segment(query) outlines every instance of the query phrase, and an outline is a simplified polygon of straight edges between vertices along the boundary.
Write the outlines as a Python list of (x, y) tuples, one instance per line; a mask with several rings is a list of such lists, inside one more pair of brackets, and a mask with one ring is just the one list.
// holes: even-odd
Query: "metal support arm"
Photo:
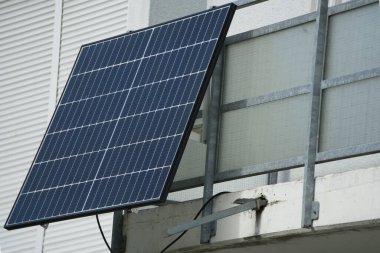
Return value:
[(259, 211), (263, 209), (267, 204), (267, 200), (263, 197), (252, 199), (239, 199), (233, 202), (240, 205), (220, 211), (216, 212), (212, 214), (198, 219), (190, 222), (178, 225), (167, 230), (167, 235), (169, 236), (186, 231), (187, 230), (212, 222), (216, 221), (223, 218), (236, 214), (249, 210), (254, 210)]

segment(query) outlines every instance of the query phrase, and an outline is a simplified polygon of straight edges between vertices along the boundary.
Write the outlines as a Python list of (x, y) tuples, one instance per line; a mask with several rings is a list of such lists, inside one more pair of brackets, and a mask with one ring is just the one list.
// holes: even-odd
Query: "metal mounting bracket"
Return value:
[(207, 223), (213, 222), (226, 217), (243, 212), (248, 210), (252, 210), (261, 211), (267, 204), (267, 200), (263, 197), (252, 199), (238, 199), (233, 202), (240, 205), (230, 208), (216, 212), (212, 214), (187, 223), (184, 223), (168, 229), (166, 234), (169, 236), (186, 231), (187, 230), (200, 226)]
[(49, 224), (50, 223), (47, 223), (39, 225), (45, 230), (48, 228)]
[(316, 201), (313, 201), (312, 206), (312, 217), (311, 215), (312, 220), (318, 220), (319, 216), (320, 203)]

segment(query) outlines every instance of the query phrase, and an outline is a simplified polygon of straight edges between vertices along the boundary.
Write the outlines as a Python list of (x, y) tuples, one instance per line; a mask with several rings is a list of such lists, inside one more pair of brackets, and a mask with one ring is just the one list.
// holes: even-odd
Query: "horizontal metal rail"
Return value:
[(364, 80), (371, 78), (378, 77), (380, 77), (380, 67), (376, 67), (378, 68), (375, 68), (358, 72), (342, 76), (325, 80), (322, 81), (322, 89), (325, 89), (337, 86), (344, 85)]
[(285, 90), (277, 91), (264, 95), (256, 97), (241, 100), (229, 103), (222, 105), (222, 112), (225, 112), (244, 108), (258, 105), (283, 99), (289, 98), (295, 96), (309, 93), (311, 89), (311, 85), (304, 85), (306, 86), (301, 86), (287, 89)]

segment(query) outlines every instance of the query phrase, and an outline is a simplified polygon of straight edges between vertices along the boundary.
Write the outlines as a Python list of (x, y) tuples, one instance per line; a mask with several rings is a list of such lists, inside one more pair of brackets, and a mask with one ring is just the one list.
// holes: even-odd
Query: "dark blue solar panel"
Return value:
[(59, 103), (29, 172), (4, 228), (9, 229), (50, 222), (102, 212), (152, 203), (165, 200), (194, 121), (213, 68), (235, 9), (235, 5), (228, 5), (153, 27), (86, 45), (82, 47)]

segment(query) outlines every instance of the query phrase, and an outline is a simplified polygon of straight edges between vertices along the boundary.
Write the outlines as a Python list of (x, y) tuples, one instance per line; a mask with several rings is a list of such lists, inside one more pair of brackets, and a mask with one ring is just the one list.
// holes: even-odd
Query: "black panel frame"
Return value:
[[(4, 226), (5, 229), (10, 230), (38, 225), (42, 225), (55, 222), (105, 213), (125, 209), (140, 207), (145, 205), (165, 202), (168, 195), (181, 159), (198, 113), (214, 69), (220, 53), (224, 45), (225, 39), (236, 9), (236, 5), (232, 3), (220, 6), (214, 9), (220, 9), (229, 6), (229, 9), (215, 48), (213, 53), (198, 94), (184, 132), (168, 176), (163, 188), (162, 194), (160, 199), (154, 200), (141, 201), (135, 204), (122, 204), (117, 206), (100, 208), (95, 210), (84, 211), (79, 213), (69, 214), (32, 221), (9, 225), (8, 222), (12, 213), (21, 194), (23, 187), (25, 186), (26, 180), (23, 183)], [(122, 34), (101, 40), (96, 41), (82, 45), (77, 56), (69, 76), (72, 75), (75, 67), (83, 48), (90, 45), (131, 34), (136, 33), (176, 21), (211, 11), (209, 9), (195, 14), (185, 16), (152, 26), (127, 33)], [(55, 109), (48, 126), (44, 134), (41, 144), (44, 142), (48, 131), (57, 112), (58, 106), (61, 102), (67, 88), (68, 80)], [(34, 163), (41, 148), (40, 144), (25, 179), (29, 177)]]

